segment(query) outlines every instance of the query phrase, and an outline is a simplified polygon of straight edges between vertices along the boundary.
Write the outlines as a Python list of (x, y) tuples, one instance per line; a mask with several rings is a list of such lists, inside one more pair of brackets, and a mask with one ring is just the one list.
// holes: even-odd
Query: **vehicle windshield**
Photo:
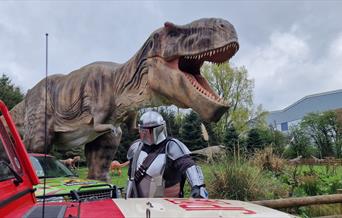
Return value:
[[(74, 173), (59, 161), (56, 158), (49, 156), (46, 157), (46, 162), (44, 156), (30, 156), (31, 161), (38, 177), (41, 178), (49, 178), (64, 177), (68, 177), (75, 176)], [(45, 170), (44, 168), (45, 165)]]
[[(0, 181), (3, 181), (14, 177), (13, 173), (10, 170), (10, 169), (2, 164), (1, 163), (0, 170)], [(5, 163), (10, 164), (10, 162), (5, 151), (2, 141), (0, 139), (0, 162), (7, 162)]]
[[(14, 175), (10, 168), (11, 168), (17, 173), (21, 175), (22, 175), (22, 171), (21, 166), (18, 160), (17, 155), (14, 148), (14, 145), (11, 139), (11, 132), (7, 131), (4, 124), (6, 124), (1, 118), (0, 121), (0, 161), (2, 161), (2, 163), (0, 169), (0, 181), (2, 181), (10, 179), (14, 177)], [(9, 167), (5, 166), (8, 165)], [(0, 114), (1, 116), (1, 111)]]

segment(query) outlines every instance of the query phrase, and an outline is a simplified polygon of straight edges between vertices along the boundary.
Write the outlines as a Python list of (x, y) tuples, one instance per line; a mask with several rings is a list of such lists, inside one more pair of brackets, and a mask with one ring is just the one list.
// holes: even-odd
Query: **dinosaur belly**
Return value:
[(68, 132), (56, 132), (55, 134), (56, 139), (54, 144), (60, 149), (67, 149), (71, 147), (83, 146), (84, 145), (94, 140), (98, 137), (104, 134), (109, 132), (110, 131), (99, 132), (95, 132), (92, 126), (83, 126), (78, 129), (74, 131)]

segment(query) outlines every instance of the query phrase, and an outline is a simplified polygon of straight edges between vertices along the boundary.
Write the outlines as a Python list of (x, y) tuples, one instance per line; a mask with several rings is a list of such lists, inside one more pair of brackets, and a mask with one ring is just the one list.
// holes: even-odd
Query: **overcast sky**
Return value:
[(185, 24), (199, 18), (208, 17), (224, 18), (234, 25), (238, 33), (240, 49), (230, 62), (235, 66), (246, 66), (250, 78), (255, 79), (254, 102), (262, 105), (267, 110), (276, 110), (281, 109), (308, 95), (342, 88), (342, 1), (208, 1), (168, 1), (72, 1), (50, 1), (46, 2), (38, 1), (0, 2), (0, 73), (8, 74), (14, 83), (26, 91), (45, 76), (45, 33), (49, 32), (49, 74), (60, 73), (66, 74), (87, 64), (96, 61), (111, 61), (122, 63), (126, 61), (140, 48), (151, 32), (162, 26), (165, 21), (170, 21), (176, 24)]

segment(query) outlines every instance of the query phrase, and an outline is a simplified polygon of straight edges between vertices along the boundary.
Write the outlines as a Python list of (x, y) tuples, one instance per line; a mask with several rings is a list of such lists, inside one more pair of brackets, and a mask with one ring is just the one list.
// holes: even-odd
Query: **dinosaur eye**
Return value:
[(169, 36), (172, 37), (176, 37), (180, 34), (178, 32), (174, 30), (170, 30), (168, 33)]

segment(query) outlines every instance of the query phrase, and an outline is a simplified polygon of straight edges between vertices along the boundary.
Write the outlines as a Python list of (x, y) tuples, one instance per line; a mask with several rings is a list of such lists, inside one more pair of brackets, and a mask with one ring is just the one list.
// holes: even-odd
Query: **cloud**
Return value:
[[(240, 55), (242, 56), (238, 61), (239, 65), (245, 65), (247, 68), (251, 77), (255, 79), (255, 102), (263, 105), (268, 110), (275, 110), (282, 109), (307, 95), (341, 88), (342, 83), (341, 76), (341, 61), (337, 60), (342, 56), (342, 38), (340, 34), (330, 45), (330, 50), (316, 51), (317, 48), (312, 44), (314, 35), (302, 34), (298, 25), (294, 25), (287, 32), (274, 32), (269, 36), (269, 40), (263, 44), (250, 49), (249, 53)], [(313, 54), (320, 52), (319, 58), (315, 59)]]
[(333, 58), (341, 58), (342, 56), (342, 32), (340, 33), (339, 33), (335, 40), (333, 40), (329, 49), (330, 56)]
[(111, 61), (121, 63), (125, 62), (139, 49), (150, 34), (156, 29), (162, 26), (165, 21), (171, 21), (177, 24), (184, 24), (202, 17), (220, 17), (233, 23), (239, 35), (240, 43), (240, 50), (231, 61), (239, 66), (245, 65), (250, 75), (255, 81), (255, 102), (264, 106), (267, 110), (274, 110), (283, 108), (303, 97), (310, 94), (342, 88), (341, 66), (342, 48), (342, 33), (338, 21), (342, 19), (342, 15), (339, 10), (342, 2), (301, 1), (297, 2), (288, 1), (276, 2), (254, 1), (248, 2), (226, 1), (141, 1), (127, 2), (119, 1), (81, 2), (35, 1), (31, 2), (0, 2), (0, 73), (7, 73), (15, 83), (26, 89), (30, 88), (44, 77), (45, 51), (44, 33), (49, 32), (49, 72), (66, 74), (82, 66), (95, 61)]

